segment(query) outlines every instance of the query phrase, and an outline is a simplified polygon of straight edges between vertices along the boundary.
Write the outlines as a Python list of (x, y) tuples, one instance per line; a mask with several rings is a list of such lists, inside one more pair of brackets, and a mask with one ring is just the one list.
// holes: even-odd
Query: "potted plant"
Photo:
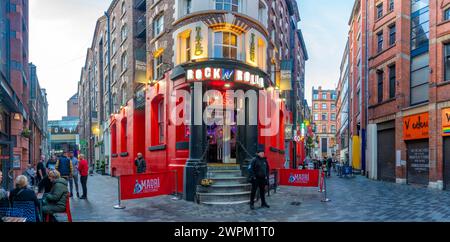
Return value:
[(21, 136), (25, 138), (30, 138), (31, 136), (31, 131), (29, 129), (25, 129), (21, 132)]
[(102, 160), (100, 166), (101, 174), (104, 175), (105, 175), (105, 160)]

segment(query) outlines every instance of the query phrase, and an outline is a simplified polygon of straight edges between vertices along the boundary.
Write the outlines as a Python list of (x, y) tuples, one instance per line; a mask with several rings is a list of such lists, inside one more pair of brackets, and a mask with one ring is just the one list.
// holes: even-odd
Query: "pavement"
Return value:
[(270, 209), (259, 208), (259, 204), (255, 204), (257, 210), (250, 210), (248, 205), (208, 206), (180, 200), (173, 200), (174, 196), (165, 196), (135, 200), (121, 201), (127, 207), (121, 211), (113, 208), (117, 203), (117, 179), (107, 176), (95, 175), (88, 178), (88, 200), (80, 200), (75, 197), (71, 199), (71, 209), (74, 222), (186, 222), (335, 222), (417, 222), (450, 221), (450, 192), (371, 180), (361, 176), (355, 176), (355, 178), (340, 178), (333, 176), (327, 180), (327, 197), (332, 201), (325, 203), (321, 201), (325, 194), (318, 192), (317, 188), (279, 187), (277, 193), (272, 193), (267, 199)]

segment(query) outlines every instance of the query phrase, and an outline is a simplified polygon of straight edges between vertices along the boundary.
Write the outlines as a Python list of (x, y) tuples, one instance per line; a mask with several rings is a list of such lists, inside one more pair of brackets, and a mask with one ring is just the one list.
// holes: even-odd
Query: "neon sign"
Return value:
[(216, 68), (207, 67), (199, 69), (188, 69), (186, 72), (186, 78), (188, 82), (199, 81), (223, 81), (232, 82), (232, 81), (246, 84), (259, 87), (260, 88), (264, 88), (264, 78), (254, 74), (247, 71), (236, 69)]

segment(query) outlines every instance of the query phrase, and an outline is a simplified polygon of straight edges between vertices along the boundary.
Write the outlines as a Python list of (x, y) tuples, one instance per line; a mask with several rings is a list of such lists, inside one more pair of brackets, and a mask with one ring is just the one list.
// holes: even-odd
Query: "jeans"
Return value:
[(81, 184), (82, 188), (82, 193), (83, 191), (82, 197), (87, 197), (87, 182), (88, 176), (81, 176), (80, 179)]
[(73, 183), (75, 183), (76, 193), (79, 194), (78, 178), (78, 174), (74, 175), (73, 174), (73, 178), (69, 178), (69, 182), (70, 194), (73, 194)]
[(257, 179), (252, 181), (251, 197), (250, 204), (253, 205), (254, 205), (254, 201), (256, 193), (256, 191), (259, 187), (261, 201), (261, 205), (265, 205), (266, 204), (265, 197), (265, 189), (266, 183), (267, 185), (266, 179)]

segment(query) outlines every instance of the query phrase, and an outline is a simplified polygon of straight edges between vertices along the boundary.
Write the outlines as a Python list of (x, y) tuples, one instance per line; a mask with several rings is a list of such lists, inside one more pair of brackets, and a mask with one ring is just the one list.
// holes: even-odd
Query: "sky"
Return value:
[[(49, 106), (49, 120), (58, 120), (67, 114), (67, 100), (77, 92), (77, 86), (85, 59), (87, 50), (91, 44), (97, 19), (107, 10), (111, 0), (31, 0), (30, 5), (30, 37), (29, 41), (30, 61), (37, 66), (37, 73), (41, 87), (46, 89)], [(324, 88), (335, 88), (339, 77), (339, 69), (348, 31), (348, 21), (354, 0), (297, 0), (302, 20), (299, 25), (302, 30), (309, 56), (306, 66), (305, 94), (309, 104), (311, 104), (312, 87), (320, 85)]]

